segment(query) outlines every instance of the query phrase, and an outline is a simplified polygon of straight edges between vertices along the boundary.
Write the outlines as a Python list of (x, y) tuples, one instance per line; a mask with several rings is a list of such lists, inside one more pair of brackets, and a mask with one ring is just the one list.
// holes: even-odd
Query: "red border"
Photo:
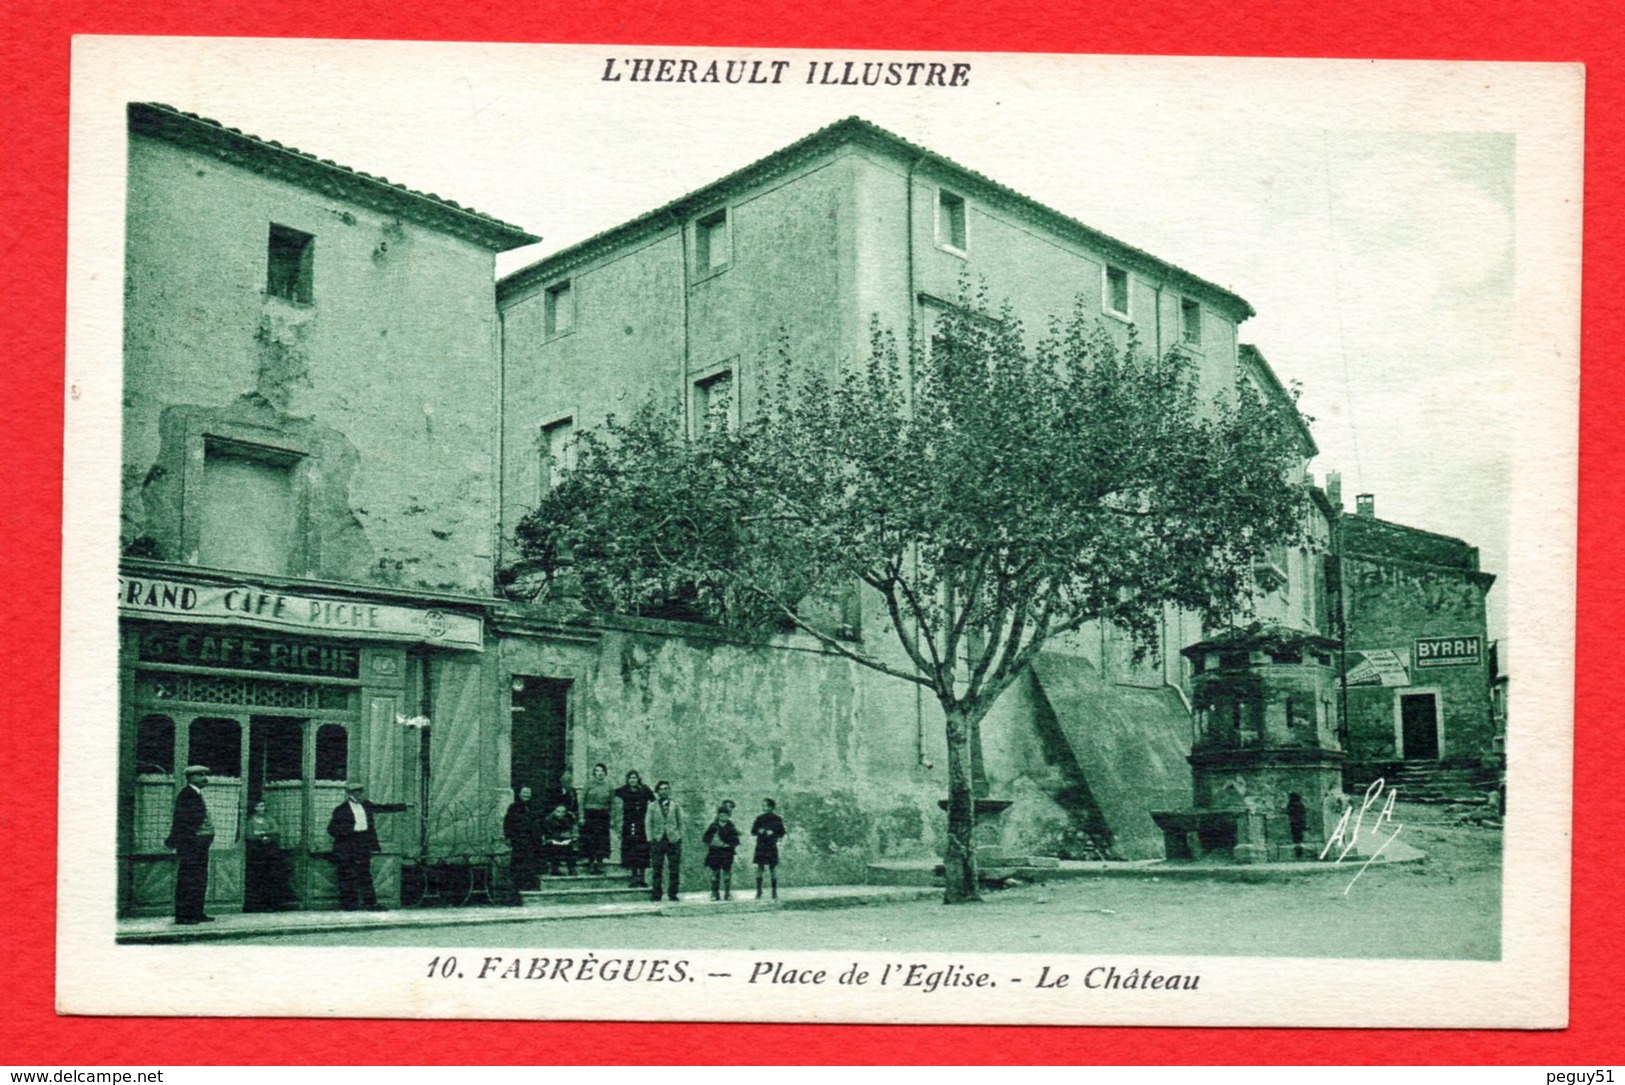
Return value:
[(0, 394), (0, 448), (7, 466), (0, 518), (5, 559), (0, 615), (7, 682), (0, 746), (12, 785), (0, 799), (0, 891), (5, 902), (0, 968), (9, 996), (0, 1019), (0, 1061), (55, 1066), (108, 1064), (426, 1062), (433, 1063), (711, 1061), (821, 1062), (1422, 1063), (1584, 1065), (1612, 1051), (1625, 1003), (1615, 965), (1625, 959), (1621, 854), (1613, 835), (1625, 816), (1625, 790), (1613, 782), (1623, 704), (1619, 684), (1604, 682), (1602, 648), (1623, 638), (1616, 513), (1625, 497), (1620, 448), (1625, 441), (1625, 367), (1590, 352), (1583, 371), (1578, 686), (1576, 737), (1572, 1025), (1561, 1032), (1349, 1031), (355, 1022), (64, 1018), (53, 1012), (58, 605), (62, 397), (67, 101), (72, 33), (639, 43), (958, 50), (1582, 61), (1588, 65), (1585, 332), (1619, 327), (1625, 114), (1620, 53), (1625, 33), (1612, 5), (1440, 0), (1428, 4), (1324, 3), (1319, 0), (1139, 0), (1125, 5), (1033, 5), (1022, 0), (905, 0), (901, 5), (835, 0), (761, 16), (756, 0), (676, 0), (635, 6), (588, 0), (562, 5), (436, 5), (430, 0), (359, 0), (323, 7), (282, 3), (226, 14), (211, 0), (24, 0), (8, 5), (3, 73), (7, 88), (4, 126), (6, 387)]

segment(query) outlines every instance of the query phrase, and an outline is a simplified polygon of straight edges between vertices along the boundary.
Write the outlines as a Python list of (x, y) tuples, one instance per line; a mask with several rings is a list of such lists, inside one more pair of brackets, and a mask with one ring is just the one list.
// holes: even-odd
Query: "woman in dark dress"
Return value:
[(601, 763), (594, 765), (581, 795), (582, 819), (580, 837), (581, 854), (588, 866), (588, 873), (603, 875), (603, 867), (611, 852), (611, 813), (615, 792), (608, 779), (607, 766)]
[(627, 773), (623, 786), (615, 790), (614, 795), (621, 800), (622, 811), (620, 865), (631, 872), (631, 887), (646, 887), (645, 872), (649, 866), (650, 852), (645, 823), (648, 807), (654, 796), (652, 790), (643, 783), (639, 773), (634, 770)]
[(279, 824), (269, 813), (264, 799), (256, 801), (245, 826), (246, 860), (244, 912), (259, 912), (287, 909), (295, 906), (296, 900), (292, 885), (292, 871), (288, 856), (281, 846)]

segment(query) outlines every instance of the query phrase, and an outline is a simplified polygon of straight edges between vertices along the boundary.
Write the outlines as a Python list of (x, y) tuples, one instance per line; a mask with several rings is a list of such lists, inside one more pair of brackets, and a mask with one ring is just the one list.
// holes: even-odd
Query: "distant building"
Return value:
[(1478, 548), (1456, 538), (1377, 519), (1373, 494), (1358, 495), (1355, 514), (1339, 516), (1336, 549), (1341, 570), (1339, 592), (1346, 617), (1344, 681), (1347, 701), (1346, 743), (1352, 761), (1368, 767), (1395, 762), (1478, 762), (1500, 752), (1492, 698), (1491, 646), (1486, 632), (1486, 597), (1496, 578), (1480, 569)]
[[(210, 875), (211, 907), (239, 907), (246, 879), (241, 825), (256, 801), (266, 802), (293, 857), (295, 889), (305, 904), (335, 897), (325, 826), (346, 778), (364, 779), (378, 799), (419, 799), (420, 733), (397, 720), (447, 715), (480, 657), (492, 589), (496, 512), (497, 318), (492, 290), (495, 253), (538, 239), (496, 219), (158, 104), (130, 105), (125, 305), (118, 834), (121, 912), (150, 913), (168, 909), (174, 857), (162, 846), (181, 769), (194, 762), (211, 770), (206, 799), (216, 832)], [(380, 887), (393, 892), (400, 852), (418, 847), (418, 818), (390, 817), (381, 828), (392, 856), (380, 863)]]

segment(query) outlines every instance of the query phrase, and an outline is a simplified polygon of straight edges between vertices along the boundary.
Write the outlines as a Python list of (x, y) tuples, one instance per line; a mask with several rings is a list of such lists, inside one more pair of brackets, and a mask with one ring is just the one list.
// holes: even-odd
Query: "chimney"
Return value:
[(1356, 495), (1356, 515), (1366, 518), (1374, 518), (1374, 495), (1369, 493)]
[(1326, 476), (1325, 489), (1329, 503), (1337, 512), (1341, 513), (1343, 509), (1341, 485), (1342, 481), (1340, 471), (1329, 471)]

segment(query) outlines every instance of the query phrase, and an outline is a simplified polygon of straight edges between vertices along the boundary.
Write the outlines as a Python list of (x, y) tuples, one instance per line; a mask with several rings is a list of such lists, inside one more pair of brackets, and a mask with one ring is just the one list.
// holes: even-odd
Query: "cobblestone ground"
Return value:
[(1500, 954), (1501, 859), (1499, 830), (1453, 824), (1422, 810), (1412, 814), (1400, 838), (1427, 853), (1425, 862), (1370, 868), (1349, 887), (1357, 868), (1259, 883), (1163, 878), (1100, 878), (1025, 886), (988, 893), (983, 903), (949, 908), (934, 900), (819, 911), (733, 911), (726, 903), (685, 915), (568, 920), (496, 927), (460, 926), (278, 937), (277, 945), (467, 946), (627, 948), (946, 951), (1494, 959)]

